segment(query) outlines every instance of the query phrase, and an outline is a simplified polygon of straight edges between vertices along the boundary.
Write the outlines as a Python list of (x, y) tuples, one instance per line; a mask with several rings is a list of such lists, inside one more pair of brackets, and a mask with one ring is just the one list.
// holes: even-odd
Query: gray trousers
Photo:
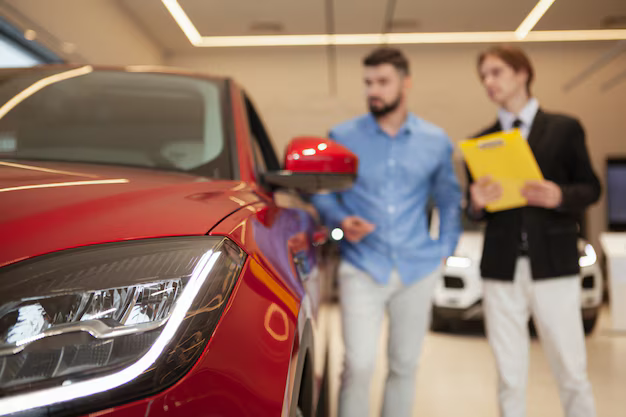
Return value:
[(587, 375), (585, 339), (581, 314), (581, 294), (580, 277), (574, 276), (533, 282), (529, 258), (519, 258), (513, 283), (488, 280), (484, 281), (484, 301), (487, 335), (496, 360), (499, 377), (499, 391), (500, 411), (501, 417), (526, 417), (526, 388), (528, 377), (530, 339), (528, 332), (528, 321), (532, 313), (541, 342), (558, 384), (565, 417), (595, 417), (596, 413), (592, 389)]
[(414, 400), (417, 367), (423, 341), (429, 323), (434, 287), (441, 273), (441, 268), (408, 287), (404, 286), (397, 271), (393, 271), (390, 281), (387, 285), (378, 284), (367, 274), (344, 260), (339, 267), (339, 278), (343, 336), (345, 348), (344, 368), (339, 400), (339, 417), (368, 417), (370, 413), (370, 386), (376, 363), (378, 345), (385, 312), (389, 315), (388, 361), (389, 365), (384, 397), (382, 417), (411, 417)]

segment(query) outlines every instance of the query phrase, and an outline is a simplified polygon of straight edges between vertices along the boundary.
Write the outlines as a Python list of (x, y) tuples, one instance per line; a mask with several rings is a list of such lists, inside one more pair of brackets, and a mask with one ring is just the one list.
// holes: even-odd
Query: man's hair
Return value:
[(509, 66), (513, 68), (515, 72), (524, 71), (528, 74), (527, 86), (526, 85), (529, 96), (531, 92), (531, 86), (534, 79), (534, 70), (530, 60), (523, 50), (517, 47), (509, 45), (498, 45), (487, 50), (480, 54), (478, 60), (478, 71), (488, 56), (494, 56), (502, 60)]
[(405, 55), (400, 50), (393, 48), (383, 47), (375, 50), (365, 57), (363, 61), (364, 66), (369, 67), (373, 67), (385, 64), (391, 64), (398, 71), (404, 75), (409, 75), (409, 63)]

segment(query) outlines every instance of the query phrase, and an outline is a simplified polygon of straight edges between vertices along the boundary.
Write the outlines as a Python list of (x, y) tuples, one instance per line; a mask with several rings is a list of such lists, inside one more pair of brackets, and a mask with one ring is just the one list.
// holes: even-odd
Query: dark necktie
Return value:
[(520, 119), (516, 119), (513, 123), (513, 128), (520, 128), (522, 125), (522, 121)]

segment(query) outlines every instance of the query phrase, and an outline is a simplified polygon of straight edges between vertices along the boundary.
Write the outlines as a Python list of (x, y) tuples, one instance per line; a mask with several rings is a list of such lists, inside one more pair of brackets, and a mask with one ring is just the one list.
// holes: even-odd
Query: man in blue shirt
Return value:
[[(358, 177), (352, 189), (344, 192), (314, 196), (313, 202), (326, 224), (332, 228), (341, 227), (346, 238), (341, 244), (342, 261), (339, 270), (339, 281), (345, 354), (345, 363), (339, 405), (339, 417), (365, 417), (369, 415), (369, 388), (376, 361), (376, 353), (384, 314), (388, 311), (390, 322), (388, 349), (389, 369), (383, 408), (383, 417), (409, 417), (412, 411), (417, 365), (423, 339), (429, 323), (432, 291), (441, 272), (442, 261), (453, 253), (460, 234), (460, 189), (452, 164), (453, 147), (444, 131), (409, 112), (407, 103), (411, 82), (407, 58), (397, 49), (380, 48), (365, 58), (365, 87), (370, 113), (335, 127), (329, 136), (360, 157)], [(429, 233), (428, 202), (433, 200), (440, 213), (439, 240), (432, 239)]]

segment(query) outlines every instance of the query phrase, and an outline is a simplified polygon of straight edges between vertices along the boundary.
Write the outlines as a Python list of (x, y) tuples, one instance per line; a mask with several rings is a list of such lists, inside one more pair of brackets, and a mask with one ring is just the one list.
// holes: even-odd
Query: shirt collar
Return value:
[[(408, 135), (416, 132), (418, 128), (419, 122), (419, 118), (412, 113), (409, 112), (406, 120), (403, 125), (398, 132), (398, 137), (403, 134)], [(372, 113), (368, 113), (367, 118), (367, 123), (369, 128), (375, 133), (380, 133), (386, 135), (383, 131), (375, 118)]]
[(501, 126), (503, 130), (508, 130), (512, 129), (514, 121), (518, 119), (522, 122), (522, 126), (526, 127), (530, 127), (532, 124), (536, 115), (539, 110), (539, 101), (535, 98), (531, 98), (525, 106), (518, 115), (517, 115), (502, 108), (498, 110), (498, 118), (500, 122)]

